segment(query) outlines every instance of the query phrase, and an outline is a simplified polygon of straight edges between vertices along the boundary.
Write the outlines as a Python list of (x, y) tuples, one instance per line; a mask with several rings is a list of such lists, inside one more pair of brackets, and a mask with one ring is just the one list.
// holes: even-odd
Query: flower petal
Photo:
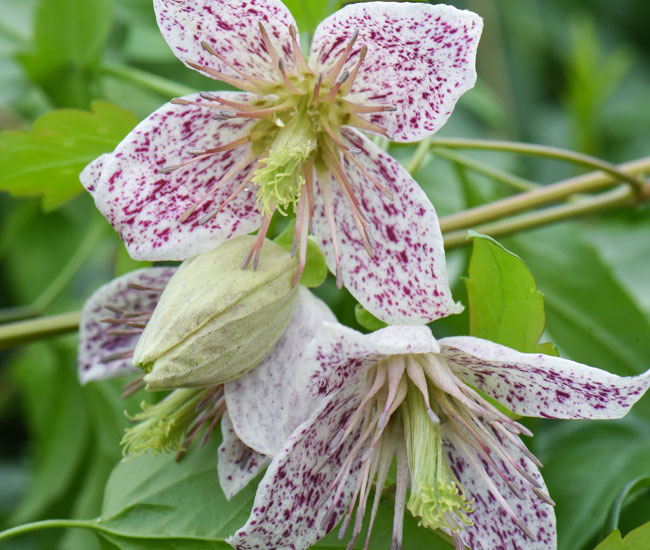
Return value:
[(350, 500), (360, 463), (353, 465), (351, 474), (336, 503), (330, 487), (360, 434), (360, 428), (343, 442), (338, 450), (329, 457), (330, 447), (335, 437), (342, 429), (349, 417), (359, 404), (364, 384), (363, 377), (358, 377), (322, 403), (312, 417), (296, 429), (280, 453), (274, 458), (258, 488), (250, 517), (245, 525), (226, 541), (237, 550), (303, 550), (313, 545), (336, 525)]
[[(474, 500), (474, 510), (469, 516), (474, 524), (462, 530), (463, 543), (473, 550), (550, 550), (556, 548), (556, 537), (555, 514), (552, 506), (541, 499), (528, 487), (526, 482), (505, 473), (507, 469), (503, 468), (504, 475), (522, 492), (523, 500), (516, 497), (498, 474), (469, 447), (461, 448), (457, 441), (452, 440), (443, 432), (445, 451), (452, 471), (470, 498)], [(549, 494), (537, 467), (512, 444), (501, 439), (504, 448), (519, 466), (540, 484), (540, 493)], [(533, 536), (533, 541), (522, 531), (499, 503), (476, 467), (476, 463), (481, 466), (516, 516)], [(504, 466), (500, 459), (495, 458), (498, 466)]]
[[(265, 47), (259, 25), (263, 24), (274, 48), (285, 60), (289, 67), (293, 65), (289, 28), (297, 25), (289, 11), (280, 0), (154, 0), (154, 8), (161, 33), (176, 56), (188, 66), (189, 61), (235, 77), (240, 76), (232, 67), (243, 71), (248, 75), (269, 80), (279, 80), (279, 73)], [(208, 53), (202, 46), (203, 41), (207, 42), (227, 63)]]
[(309, 290), (300, 287), (293, 312), (284, 334), (268, 357), (255, 368), (236, 380), (225, 384), (224, 389), (227, 406), (236, 432), (245, 443), (259, 452), (272, 457), (279, 452), (295, 428), (309, 417), (320, 402), (309, 389), (310, 381), (317, 366), (317, 362), (305, 360), (306, 346), (319, 335), (323, 321), (336, 322), (335, 317), (326, 304), (317, 298)]
[[(345, 158), (343, 168), (351, 183), (352, 190), (368, 220), (368, 230), (374, 243), (374, 257), (369, 256), (355, 222), (348, 202), (338, 184), (331, 186), (333, 212), (340, 249), (343, 283), (356, 299), (375, 316), (388, 324), (422, 324), (444, 316), (462, 311), (462, 306), (453, 302), (447, 278), (443, 242), (435, 209), (420, 187), (398, 162), (356, 131), (346, 131), (345, 136), (360, 152), (353, 157), (363, 166), (363, 170), (353, 161)], [(331, 271), (336, 272), (335, 254), (326, 210), (321, 194), (316, 194), (315, 201), (314, 230)], [(387, 188), (394, 200), (387, 199), (376, 187), (370, 177)]]
[(345, 386), (353, 379), (375, 363), (391, 355), (434, 353), (439, 352), (439, 347), (429, 328), (425, 326), (390, 326), (370, 334), (363, 334), (340, 324), (324, 323), (322, 330), (322, 334), (313, 344), (306, 355), (308, 361), (316, 363), (317, 367), (310, 382), (310, 393), (317, 395), (329, 395)]
[[(160, 173), (161, 168), (172, 166), (192, 158), (188, 151), (220, 147), (245, 136), (252, 122), (240, 119), (223, 121), (211, 120), (213, 112), (199, 95), (191, 95), (184, 99), (205, 103), (206, 107), (191, 105), (166, 104), (138, 125), (105, 161), (101, 179), (95, 190), (94, 197), (97, 207), (119, 233), (132, 257), (139, 260), (183, 260), (215, 247), (224, 240), (256, 229), (260, 222), (254, 191), (245, 189), (212, 219), (203, 225), (198, 223), (203, 216), (216, 210), (231, 194), (249, 173), (236, 167), (246, 163), (249, 145), (215, 154), (169, 173)], [(217, 95), (236, 101), (251, 101), (251, 94), (222, 92)], [(214, 190), (214, 186), (233, 167), (237, 174)], [(179, 221), (185, 212), (205, 198), (185, 222)]]
[[(150, 313), (158, 302), (160, 292), (134, 289), (128, 286), (133, 284), (156, 289), (164, 287), (177, 268), (170, 267), (157, 267), (133, 271), (113, 280), (100, 288), (87, 300), (83, 307), (79, 333), (78, 364), (78, 374), (81, 383), (121, 376), (138, 371), (132, 364), (130, 356), (142, 331), (126, 325), (103, 321), (107, 319), (125, 319), (117, 310), (123, 310), (126, 314), (139, 312)], [(131, 330), (132, 334), (116, 335), (110, 332)], [(118, 358), (106, 361), (113, 356)], [(124, 353), (124, 357), (117, 356)]]
[(466, 382), (475, 386), (502, 403), (516, 414), (535, 417), (560, 418), (612, 419), (624, 416), (635, 402), (643, 395), (650, 385), (650, 371), (636, 377), (622, 377), (566, 359), (540, 354), (525, 354), (486, 340), (470, 337), (454, 337), (440, 340), (441, 352), (454, 372)]
[(83, 186), (92, 196), (94, 193), (101, 179), (101, 178), (105, 164), (111, 155), (107, 153), (100, 156), (85, 167), (80, 174), (79, 178)]
[(346, 6), (322, 22), (315, 32), (310, 59), (311, 67), (322, 72), (333, 67), (355, 31), (359, 33), (350, 59), (343, 68), (352, 71), (362, 45), (366, 45), (368, 50), (360, 71), (346, 99), (365, 105), (388, 106), (396, 107), (396, 111), (370, 115), (369, 120), (385, 129), (395, 141), (417, 141), (435, 132), (443, 126), (461, 95), (474, 86), (476, 80), (475, 61), (478, 43), (482, 29), (482, 19), (474, 13), (443, 5), (383, 3), (374, 2)]
[(222, 441), (219, 448), (218, 465), (219, 482), (227, 500), (229, 500), (245, 487), (269, 465), (270, 459), (247, 446), (238, 438), (227, 411), (222, 417), (221, 423)]

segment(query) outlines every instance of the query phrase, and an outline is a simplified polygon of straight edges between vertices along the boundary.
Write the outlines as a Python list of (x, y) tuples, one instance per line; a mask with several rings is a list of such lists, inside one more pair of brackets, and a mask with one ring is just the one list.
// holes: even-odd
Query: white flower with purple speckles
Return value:
[[(304, 398), (302, 390), (314, 373), (308, 369), (317, 365), (302, 360), (306, 344), (317, 334), (323, 321), (332, 322), (336, 319), (325, 304), (301, 286), (287, 328), (271, 352), (260, 364), (236, 380), (210, 388), (177, 389), (156, 405), (146, 408), (134, 418), (140, 422), (127, 432), (124, 442), (127, 453), (139, 453), (147, 450), (183, 452), (202, 431), (204, 444), (220, 419), (223, 438), (219, 454), (219, 479), (225, 494), (229, 499), (252, 480), (269, 464), (271, 456), (278, 452), (295, 427), (308, 417), (319, 400), (312, 397)], [(82, 312), (78, 358), (79, 376), (82, 383), (140, 372), (131, 365), (131, 357), (138, 339), (154, 309), (163, 290), (176, 268), (156, 267), (131, 272), (108, 283), (95, 292), (86, 303)], [(144, 386), (141, 376), (125, 387), (129, 393)], [(264, 425), (264, 434), (251, 433), (250, 426)], [(258, 410), (255, 404), (264, 404), (263, 410)]]
[(437, 131), (446, 121), (459, 97), (475, 84), (475, 56), (483, 21), (475, 14), (448, 6), (407, 3), (367, 3), (347, 6), (324, 21), (316, 30), (308, 62), (298, 43), (296, 25), (288, 9), (278, 0), (153, 0), (161, 33), (179, 59), (191, 68), (245, 91), (202, 93), (172, 100), (142, 122), (111, 154), (100, 157), (81, 174), (82, 183), (93, 194), (97, 206), (121, 236), (133, 258), (143, 260), (185, 259), (214, 247), (224, 240), (260, 228), (259, 237), (244, 262), (256, 264), (273, 212), (296, 212), (294, 247), (300, 260), (296, 281), (305, 265), (307, 239), (310, 228), (326, 256), (329, 268), (367, 310), (386, 322), (409, 324), (424, 323), (460, 310), (451, 298), (445, 268), (443, 244), (436, 213), (423, 191), (403, 167), (357, 130), (370, 131), (400, 142), (417, 141)]
[(436, 341), (427, 327), (390, 327), (365, 336), (340, 325), (326, 323), (323, 337), (313, 341), (306, 359), (317, 363), (307, 391), (314, 396), (327, 396), (307, 421), (297, 427), (280, 453), (276, 454), (260, 484), (249, 521), (228, 542), (238, 550), (302, 550), (312, 545), (344, 518), (339, 534), (342, 538), (352, 521), (351, 549), (361, 531), (369, 494), (374, 483), (375, 495), (370, 514), (368, 541), (381, 495), (395, 457), (397, 466), (392, 550), (402, 549), (402, 519), (406, 507), (427, 528), (440, 529), (452, 536), (457, 550), (551, 550), (557, 547), (553, 505), (538, 469), (540, 464), (518, 437), (532, 433), (496, 408), (472, 387), (477, 388), (521, 416), (602, 419), (621, 418), (650, 386), (650, 371), (637, 377), (623, 378), (565, 359), (538, 354), (526, 354), (474, 337), (453, 337)]

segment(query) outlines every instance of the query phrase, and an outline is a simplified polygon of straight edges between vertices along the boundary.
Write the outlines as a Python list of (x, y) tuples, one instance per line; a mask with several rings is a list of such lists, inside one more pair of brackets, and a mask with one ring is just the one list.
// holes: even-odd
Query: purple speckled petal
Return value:
[[(452, 470), (470, 498), (474, 500), (474, 511), (469, 516), (474, 524), (462, 531), (463, 541), (471, 550), (552, 550), (556, 548), (556, 537), (555, 514), (552, 506), (542, 500), (528, 488), (526, 482), (511, 476), (507, 476), (520, 491), (524, 498), (520, 499), (514, 495), (497, 473), (472, 450), (468, 448), (460, 449), (457, 442), (447, 437), (443, 427), (443, 437), (446, 455)], [(534, 541), (527, 537), (517, 526), (498, 502), (484, 480), (478, 473), (471, 461), (481, 465), (515, 514), (525, 525), (534, 537)], [(540, 491), (548, 495), (544, 482), (536, 466), (508, 441), (500, 440), (508, 453), (523, 470), (541, 484)], [(496, 458), (497, 465), (502, 466), (500, 459)]]
[[(213, 111), (206, 106), (166, 104), (138, 125), (105, 161), (101, 178), (94, 192), (95, 203), (100, 211), (120, 234), (131, 256), (139, 260), (182, 260), (213, 248), (228, 238), (251, 232), (259, 226), (260, 216), (255, 201), (255, 190), (244, 189), (215, 217), (203, 225), (198, 224), (204, 215), (213, 211), (225, 201), (249, 173), (245, 169), (236, 170), (236, 175), (218, 187), (211, 196), (207, 196), (229, 169), (246, 163), (250, 145), (243, 145), (233, 150), (224, 151), (194, 162), (185, 167), (169, 173), (159, 173), (160, 168), (172, 166), (192, 158), (190, 151), (220, 147), (245, 136), (253, 122), (243, 119), (220, 121), (211, 119)], [(245, 93), (221, 92), (217, 95), (239, 101), (250, 101), (253, 96)], [(207, 197), (184, 222), (178, 221), (188, 208)], [(210, 104), (196, 94), (184, 99)]]
[[(259, 27), (259, 23), (263, 24), (276, 51), (289, 67), (293, 66), (289, 28), (296, 25), (291, 13), (280, 0), (153, 0), (159, 27), (163, 36), (176, 56), (187, 65), (187, 60), (234, 77), (240, 77), (232, 66), (250, 76), (277, 81), (280, 75), (265, 47)], [(227, 61), (227, 64), (205, 51), (201, 44), (204, 40)]]
[(380, 360), (393, 355), (435, 353), (439, 351), (439, 347), (429, 328), (425, 326), (390, 326), (370, 334), (363, 334), (340, 324), (324, 323), (322, 334), (309, 349), (306, 355), (308, 361), (315, 362), (317, 366), (309, 385), (309, 393), (316, 395), (329, 395), (347, 385), (349, 381)]
[(474, 86), (476, 80), (475, 61), (477, 48), (483, 24), (481, 18), (472, 12), (458, 10), (450, 6), (407, 3), (402, 4), (373, 2), (346, 6), (322, 22), (315, 32), (310, 59), (311, 66), (316, 70), (329, 69), (335, 64), (354, 32), (358, 30), (359, 34), (350, 59), (343, 68), (350, 70), (357, 61), (359, 52), (364, 43), (369, 49), (347, 99), (360, 104), (394, 106), (396, 111), (371, 115), (368, 120), (383, 127), (397, 141), (417, 141), (435, 132), (442, 127), (449, 117), (459, 97)]
[(471, 337), (453, 337), (440, 340), (441, 352), (454, 372), (465, 381), (477, 387), (516, 413), (525, 416), (552, 418), (614, 419), (624, 416), (630, 408), (646, 391), (650, 385), (650, 371), (636, 377), (622, 377), (566, 359), (540, 354), (524, 354), (489, 341)]
[(339, 449), (328, 459), (331, 443), (359, 404), (364, 386), (364, 376), (349, 381), (343, 389), (324, 401), (311, 418), (297, 428), (285, 445), (284, 449), (274, 458), (258, 488), (250, 517), (245, 525), (226, 541), (237, 550), (303, 550), (313, 545), (336, 525), (350, 500), (359, 466), (358, 462), (353, 465), (351, 474), (338, 499), (333, 503), (335, 496), (329, 489), (359, 435), (359, 429), (344, 440)]
[(109, 152), (100, 156), (86, 166), (79, 176), (80, 181), (85, 189), (92, 195), (94, 195), (95, 190), (100, 181), (104, 166), (110, 156)]
[(270, 458), (256, 452), (241, 441), (235, 432), (227, 411), (223, 416), (221, 421), (222, 441), (219, 448), (218, 463), (218, 472), (220, 485), (228, 501), (245, 487), (269, 465)]
[(267, 358), (255, 368), (236, 380), (225, 384), (224, 389), (228, 409), (237, 434), (247, 445), (268, 456), (274, 456), (280, 451), (295, 428), (309, 417), (321, 401), (307, 388), (318, 364), (313, 361), (307, 361), (305, 355), (308, 344), (320, 335), (322, 322), (336, 322), (336, 318), (324, 302), (315, 297), (309, 290), (300, 287), (291, 318), (285, 332)]
[[(368, 255), (346, 199), (338, 185), (331, 185), (333, 208), (341, 256), (343, 284), (366, 309), (383, 321), (390, 324), (419, 324), (462, 311), (462, 306), (453, 302), (447, 277), (443, 242), (435, 209), (418, 184), (398, 162), (357, 132), (345, 131), (345, 138), (362, 151), (354, 157), (378, 183), (387, 187), (394, 197), (392, 201), (384, 196), (354, 162), (346, 159), (343, 166), (355, 194), (368, 221), (368, 229), (375, 243), (373, 259)], [(331, 270), (335, 272), (335, 257), (325, 208), (321, 195), (316, 193), (315, 203), (314, 230)]]
[[(78, 374), (81, 383), (115, 377), (138, 371), (132, 364), (130, 357), (106, 362), (101, 360), (122, 352), (127, 353), (133, 350), (141, 331), (127, 326), (107, 323), (101, 320), (111, 318), (117, 318), (121, 316), (105, 307), (121, 308), (126, 313), (150, 313), (156, 305), (160, 296), (160, 292), (131, 289), (128, 285), (135, 284), (153, 288), (163, 289), (177, 268), (169, 267), (157, 267), (133, 271), (113, 280), (100, 288), (87, 300), (83, 307), (79, 333), (78, 364)], [(133, 334), (125, 335), (112, 335), (108, 333), (116, 330), (133, 330)]]

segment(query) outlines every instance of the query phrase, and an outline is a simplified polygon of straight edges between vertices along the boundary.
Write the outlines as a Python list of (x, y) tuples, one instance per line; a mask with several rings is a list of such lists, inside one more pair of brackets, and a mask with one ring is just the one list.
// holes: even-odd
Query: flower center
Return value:
[[(456, 549), (464, 548), (462, 530), (472, 525), (473, 500), (469, 499), (446, 457), (443, 440), (451, 444), (487, 487), (501, 508), (521, 531), (534, 540), (526, 525), (514, 512), (491, 477), (497, 475), (517, 498), (523, 498), (522, 491), (529, 490), (545, 502), (552, 504), (540, 481), (531, 475), (511, 456), (515, 447), (536, 464), (542, 466), (518, 438), (519, 434), (532, 435), (527, 429), (502, 413), (456, 376), (442, 357), (435, 354), (395, 356), (378, 363), (368, 370), (366, 390), (356, 410), (351, 414), (342, 431), (330, 445), (329, 453), (320, 464), (327, 464), (347, 439), (351, 448), (331, 486), (330, 510), (339, 499), (351, 475), (358, 470), (358, 477), (347, 515), (343, 522), (340, 535), (346, 531), (356, 504), (357, 510), (350, 548), (361, 531), (370, 486), (374, 480), (376, 493), (380, 495), (385, 485), (390, 467), (396, 458), (397, 474), (392, 548), (400, 549), (404, 508), (420, 519), (420, 524), (432, 529), (442, 528), (451, 533)], [(369, 540), (378, 501), (376, 497), (368, 531)]]
[[(358, 32), (354, 32), (335, 64), (326, 71), (315, 73), (308, 65), (298, 45), (295, 27), (290, 29), (291, 42), (278, 53), (270, 40), (264, 25), (260, 23), (259, 28), (267, 54), (276, 74), (267, 80), (247, 74), (224, 58), (206, 42), (202, 42), (203, 48), (238, 75), (232, 76), (187, 60), (191, 67), (258, 96), (251, 102), (238, 102), (207, 93), (201, 94), (203, 102), (194, 102), (179, 98), (171, 102), (184, 105), (193, 104), (214, 110), (213, 118), (221, 120), (240, 118), (256, 121), (245, 136), (215, 148), (187, 152), (193, 157), (176, 165), (162, 168), (159, 172), (166, 173), (218, 154), (237, 149), (245, 149), (238, 162), (225, 172), (207, 193), (190, 206), (180, 217), (179, 222), (196, 221), (194, 215), (201, 206), (207, 209), (216, 191), (244, 173), (242, 181), (223, 202), (198, 219), (198, 224), (205, 224), (213, 218), (242, 191), (252, 185), (257, 186), (257, 203), (263, 219), (259, 235), (244, 263), (244, 268), (255, 256), (254, 267), (259, 259), (261, 247), (273, 213), (288, 214), (291, 209), (296, 215), (296, 233), (294, 239), (294, 249), (300, 251), (297, 281), (305, 263), (306, 240), (314, 213), (314, 187), (318, 186), (322, 196), (333, 244), (337, 268), (337, 284), (342, 287), (338, 241), (330, 188), (331, 179), (338, 184), (349, 206), (365, 247), (371, 257), (374, 253), (372, 239), (367, 228), (367, 219), (344, 168), (346, 162), (354, 164), (368, 182), (390, 199), (392, 194), (373, 177), (355, 156), (361, 151), (347, 142), (340, 130), (344, 125), (374, 132), (390, 138), (385, 129), (367, 120), (364, 115), (396, 110), (390, 105), (361, 105), (345, 99), (354, 84), (367, 52), (366, 45), (356, 46)], [(289, 69), (281, 54), (292, 61)]]

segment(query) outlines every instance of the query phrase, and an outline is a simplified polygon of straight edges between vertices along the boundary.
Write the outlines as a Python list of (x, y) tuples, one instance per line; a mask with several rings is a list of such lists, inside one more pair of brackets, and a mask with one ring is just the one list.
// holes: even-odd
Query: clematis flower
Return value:
[[(229, 499), (250, 482), (269, 464), (271, 456), (278, 451), (297, 425), (309, 416), (318, 399), (307, 402), (298, 398), (298, 391), (313, 374), (302, 360), (306, 344), (318, 333), (322, 322), (336, 320), (327, 306), (303, 287), (299, 287), (294, 307), (287, 327), (271, 352), (253, 370), (231, 382), (210, 387), (175, 390), (155, 405), (143, 405), (143, 411), (133, 417), (139, 423), (127, 430), (124, 440), (126, 454), (136, 454), (150, 450), (154, 452), (179, 451), (179, 457), (202, 432), (201, 445), (206, 442), (219, 420), (223, 437), (219, 452), (219, 479), (225, 494)], [(78, 360), (80, 382), (84, 383), (140, 372), (131, 365), (131, 357), (141, 334), (158, 303), (161, 293), (177, 268), (155, 267), (131, 272), (108, 283), (95, 292), (86, 303), (82, 312)], [(250, 393), (260, 391), (265, 393), (263, 413), (268, 430), (263, 436), (252, 433), (246, 424), (257, 408), (244, 405)], [(143, 387), (142, 376), (138, 377), (125, 388), (129, 394)]]
[(160, 30), (176, 56), (188, 67), (243, 91), (200, 93), (172, 100), (139, 124), (110, 155), (104, 155), (87, 167), (80, 177), (102, 213), (120, 234), (133, 258), (143, 260), (182, 260), (216, 246), (220, 241), (259, 229), (258, 238), (243, 262), (256, 265), (273, 213), (296, 212), (294, 249), (300, 259), (296, 282), (305, 263), (307, 238), (310, 229), (325, 253), (330, 270), (370, 312), (387, 322), (413, 324), (426, 322), (460, 310), (451, 298), (445, 268), (443, 244), (435, 209), (407, 171), (359, 131), (370, 132), (400, 142), (417, 141), (437, 131), (448, 119), (458, 98), (475, 84), (475, 54), (483, 22), (476, 14), (443, 5), (380, 3), (350, 4), (321, 23), (315, 33), (308, 61), (301, 52), (295, 20), (279, 0), (153, 0)]
[(437, 342), (426, 327), (389, 327), (367, 336), (336, 324), (326, 324), (325, 335), (313, 342), (305, 360), (317, 363), (305, 399), (327, 395), (308, 420), (295, 429), (282, 451), (276, 454), (259, 486), (249, 521), (228, 540), (236, 550), (267, 549), (306, 549), (332, 529), (342, 517), (341, 538), (352, 522), (351, 548), (360, 533), (373, 483), (376, 491), (371, 508), (366, 548), (392, 462), (396, 459), (395, 509), (391, 549), (402, 548), (402, 524), (405, 507), (428, 529), (440, 529), (452, 537), (457, 550), (550, 550), (556, 548), (555, 520), (551, 500), (538, 469), (540, 463), (521, 441), (519, 435), (532, 435), (526, 428), (500, 411), (473, 388), (497, 400), (518, 415), (551, 418), (609, 419), (622, 417), (650, 386), (650, 372), (626, 379), (569, 360), (538, 354), (524, 354), (488, 341), (470, 337), (445, 338)]

